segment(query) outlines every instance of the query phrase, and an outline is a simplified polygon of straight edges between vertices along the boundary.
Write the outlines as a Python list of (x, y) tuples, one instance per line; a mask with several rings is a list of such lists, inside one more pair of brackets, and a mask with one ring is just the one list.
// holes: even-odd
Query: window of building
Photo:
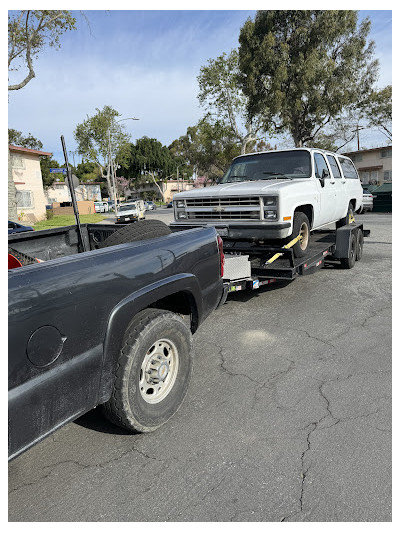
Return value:
[(392, 181), (392, 171), (390, 170), (385, 170), (384, 173), (384, 181)]
[(34, 206), (33, 197), (33, 193), (30, 191), (17, 191), (16, 196), (17, 207), (20, 208), (33, 208)]
[(10, 161), (11, 159), (11, 167), (15, 169), (25, 169), (25, 162), (22, 156), (18, 154), (11, 154)]
[(339, 157), (339, 161), (341, 165), (344, 177), (347, 179), (358, 179), (357, 171), (356, 170), (353, 164), (349, 159), (344, 159), (346, 158)]
[(359, 162), (363, 160), (363, 155), (361, 154), (355, 154), (351, 156), (351, 158), (353, 161), (354, 162)]
[(386, 158), (391, 157), (391, 150), (387, 149), (380, 151), (381, 157), (382, 158)]

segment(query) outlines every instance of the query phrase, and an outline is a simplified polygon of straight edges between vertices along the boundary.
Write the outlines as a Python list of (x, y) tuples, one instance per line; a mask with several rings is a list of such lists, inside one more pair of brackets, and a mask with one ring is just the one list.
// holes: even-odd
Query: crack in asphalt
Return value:
[(155, 460), (159, 462), (164, 463), (165, 461), (156, 457), (151, 456), (133, 446), (130, 449), (126, 450), (117, 457), (108, 460), (103, 462), (84, 464), (74, 460), (67, 460), (58, 462), (51, 465), (47, 465), (42, 468), (44, 469), (50, 469), (45, 475), (41, 476), (34, 481), (27, 483), (21, 484), (11, 489), (8, 493), (9, 495), (17, 491), (30, 486), (33, 486), (50, 477), (53, 472), (60, 466), (64, 465), (69, 464), (75, 465), (79, 467), (79, 471), (82, 471), (88, 468), (95, 468), (97, 467), (104, 468), (110, 464), (119, 461), (124, 457), (133, 452), (135, 452), (147, 459)]

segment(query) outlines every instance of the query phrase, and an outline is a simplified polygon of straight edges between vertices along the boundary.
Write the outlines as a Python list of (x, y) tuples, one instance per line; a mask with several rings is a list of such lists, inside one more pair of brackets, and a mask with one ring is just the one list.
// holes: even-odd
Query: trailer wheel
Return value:
[(294, 257), (302, 257), (306, 254), (310, 236), (310, 222), (306, 214), (299, 211), (294, 213), (293, 230), (292, 234), (288, 240), (292, 240), (300, 234), (302, 235), (302, 240), (296, 243), (293, 247)]
[(170, 234), (171, 230), (164, 222), (157, 220), (147, 220), (145, 221), (141, 220), (131, 225), (129, 224), (118, 230), (105, 239), (101, 245), (101, 247), (106, 247), (137, 241), (151, 239)]
[(352, 232), (350, 238), (350, 242), (349, 253), (347, 258), (342, 258), (341, 261), (341, 265), (343, 268), (350, 269), (354, 267), (356, 259), (357, 249), (357, 239), (354, 233), (355, 232)]
[(179, 315), (169, 311), (152, 309), (148, 309), (138, 314), (127, 329), (117, 364), (111, 399), (103, 405), (103, 412), (110, 421), (130, 431), (138, 433), (154, 431), (175, 414), (181, 405), (186, 395), (191, 377), (193, 363), (192, 342), (191, 333)]
[(360, 227), (357, 232), (356, 243), (356, 261), (360, 261), (362, 257), (363, 251), (363, 247), (364, 239), (363, 232)]
[(350, 223), (350, 220), (353, 216), (354, 218), (354, 209), (352, 203), (350, 202), (349, 204), (347, 213), (345, 217), (336, 222), (336, 229), (337, 229), (346, 225)]

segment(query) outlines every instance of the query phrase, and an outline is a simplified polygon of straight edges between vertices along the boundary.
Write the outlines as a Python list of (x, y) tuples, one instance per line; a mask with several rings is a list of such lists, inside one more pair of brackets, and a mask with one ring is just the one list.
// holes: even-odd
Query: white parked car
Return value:
[(116, 223), (123, 223), (135, 221), (145, 219), (145, 206), (143, 200), (138, 200), (130, 202), (117, 205)]
[(104, 207), (103, 202), (94, 202), (95, 208), (96, 213), (103, 213), (105, 212), (105, 208)]
[(368, 189), (363, 189), (362, 211), (360, 212), (364, 213), (368, 211), (372, 211), (373, 207), (373, 200), (374, 196), (372, 195)]
[(261, 242), (272, 241), (288, 241), (301, 234), (302, 239), (292, 247), (297, 257), (305, 256), (311, 231), (335, 222), (339, 226), (347, 224), (353, 214), (361, 209), (363, 192), (357, 172), (350, 158), (334, 153), (315, 148), (298, 148), (296, 149), (272, 151), (248, 154), (236, 157), (218, 185), (177, 193), (174, 197), (174, 214), (175, 222), (171, 225), (177, 227), (215, 226), (223, 239)]

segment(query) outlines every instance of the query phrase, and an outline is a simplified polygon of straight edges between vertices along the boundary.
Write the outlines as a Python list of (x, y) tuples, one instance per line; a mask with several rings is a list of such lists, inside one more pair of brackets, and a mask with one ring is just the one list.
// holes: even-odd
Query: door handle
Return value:
[(330, 181), (331, 184), (335, 184), (337, 182), (334, 181)]

